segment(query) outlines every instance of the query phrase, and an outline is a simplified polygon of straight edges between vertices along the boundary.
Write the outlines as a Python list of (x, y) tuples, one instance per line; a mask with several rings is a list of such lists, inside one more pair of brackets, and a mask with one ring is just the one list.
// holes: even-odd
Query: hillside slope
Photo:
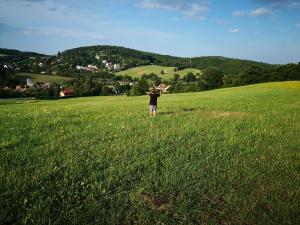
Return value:
[(0, 64), (3, 63), (9, 63), (13, 64), (13, 63), (22, 61), (26, 60), (30, 58), (41, 57), (49, 57), (46, 55), (33, 52), (27, 52), (11, 49), (0, 48)]
[(33, 224), (192, 224), (296, 224), (299, 219), (299, 180), (300, 81), (269, 83), (197, 93), (162, 95), (158, 101), (158, 117), (148, 118), (148, 106), (149, 96), (131, 97), (122, 96), (77, 98), (56, 101), (16, 100), (0, 101), (0, 187), (1, 193), (0, 210), (0, 224), (21, 224), (28, 220)]
[[(201, 71), (197, 69), (190, 68), (182, 69), (184, 70), (175, 71), (173, 70), (177, 67), (172, 67), (153, 65), (150, 65), (146, 66), (142, 66), (133, 68), (116, 73), (118, 75), (127, 75), (132, 77), (136, 77), (140, 78), (143, 74), (149, 74), (153, 73), (165, 79), (172, 79), (174, 75), (174, 74), (178, 74), (181, 78), (185, 76), (187, 73), (191, 72), (196, 75), (197, 74), (201, 73)], [(162, 74), (161, 72), (163, 71), (164, 73)]]

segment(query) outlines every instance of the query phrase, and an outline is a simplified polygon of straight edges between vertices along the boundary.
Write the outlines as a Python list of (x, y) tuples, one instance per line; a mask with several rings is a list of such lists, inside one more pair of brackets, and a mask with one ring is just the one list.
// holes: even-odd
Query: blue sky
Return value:
[(247, 59), (272, 63), (300, 62), (300, 0), (241, 0), (237, 1), (227, 0), (105, 0), (0, 0), (0, 47), (52, 54), (74, 47), (107, 44), (128, 47), (136, 49), (165, 54), (188, 57), (201, 56), (222, 56)]

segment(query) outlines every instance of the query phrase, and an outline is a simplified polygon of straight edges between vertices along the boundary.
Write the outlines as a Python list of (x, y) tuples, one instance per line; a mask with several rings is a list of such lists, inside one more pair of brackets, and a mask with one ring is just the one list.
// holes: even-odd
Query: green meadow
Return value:
[(179, 224), (262, 224), (298, 224), (300, 220), (299, 212), (300, 162), (299, 158), (300, 142), (300, 81), (261, 84), (196, 93), (164, 95), (159, 98), (157, 115), (154, 119), (148, 116), (148, 96), (132, 97), (121, 96), (76, 98), (53, 101), (39, 100), (0, 100), (0, 224)]
[[(118, 75), (126, 75), (134, 77), (139, 78), (144, 74), (149, 74), (153, 73), (160, 77), (164, 78), (165, 79), (172, 79), (175, 73), (176, 74), (177, 74), (182, 78), (190, 72), (194, 73), (196, 75), (197, 73), (201, 73), (201, 71), (197, 69), (191, 68), (189, 68), (174, 72), (175, 67), (170, 67), (155, 65), (149, 65), (145, 66), (142, 66), (133, 68), (115, 73)], [(164, 71), (165, 74), (161, 74), (161, 71)]]
[(48, 83), (53, 83), (62, 84), (67, 81), (72, 80), (72, 78), (59, 76), (49, 75), (32, 74), (28, 73), (18, 73), (17, 76), (23, 78), (28, 78), (32, 79), (32, 82), (35, 83), (39, 82)]

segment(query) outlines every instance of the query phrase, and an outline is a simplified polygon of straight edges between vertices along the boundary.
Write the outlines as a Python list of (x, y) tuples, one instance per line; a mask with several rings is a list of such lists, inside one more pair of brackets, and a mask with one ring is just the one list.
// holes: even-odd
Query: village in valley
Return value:
[[(23, 75), (18, 79), (19, 83), (16, 83), (14, 92), (19, 93), (15, 96), (22, 96), (26, 97), (26, 93), (33, 91), (31, 90), (40, 91), (46, 91), (55, 86), (55, 91), (59, 93), (58, 98), (65, 98), (72, 97), (76, 95), (74, 88), (69, 83), (63, 82), (57, 83), (51, 78), (58, 78), (61, 76), (57, 76), (62, 72), (58, 72), (57, 68), (67, 68), (83, 77), (85, 79), (89, 79), (84, 77), (95, 76), (97, 77), (100, 74), (112, 74), (103, 78), (99, 78), (99, 81), (104, 82), (108, 93), (112, 93), (117, 95), (122, 94), (122, 90), (126, 89), (127, 91), (133, 88), (138, 84), (138, 80), (128, 76), (116, 80), (116, 78), (114, 74), (120, 71), (124, 68), (124, 59), (119, 55), (115, 54), (111, 55), (107, 54), (103, 51), (99, 51), (94, 56), (94, 63), (82, 64), (71, 64), (65, 60), (65, 58), (61, 52), (54, 56), (30, 57), (23, 61), (10, 64), (7, 63), (3, 65), (3, 69), (9, 71), (14, 71), (14, 73)], [(167, 93), (170, 86), (165, 84), (162, 82), (156, 82), (155, 88), (162, 93)], [(36, 77), (41, 78), (50, 77), (49, 81), (38, 80)], [(168, 74), (165, 70), (160, 74)], [(28, 72), (23, 72), (24, 66)], [(74, 78), (68, 78), (70, 83)], [(24, 62), (26, 62), (25, 67)]]

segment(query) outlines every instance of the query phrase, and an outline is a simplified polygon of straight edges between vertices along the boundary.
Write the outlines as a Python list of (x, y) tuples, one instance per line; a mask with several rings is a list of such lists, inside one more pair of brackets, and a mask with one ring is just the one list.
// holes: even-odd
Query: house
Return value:
[(38, 65), (40, 66), (38, 67), (42, 67), (43, 65), (43, 63), (41, 61)]
[(131, 82), (129, 83), (130, 87), (136, 86), (135, 85), (139, 82)]
[(64, 90), (60, 91), (59, 96), (61, 98), (70, 97), (74, 96), (74, 92), (73, 89), (69, 88), (65, 88)]
[(26, 79), (26, 84), (29, 86), (33, 86), (32, 80), (29, 78)]
[(90, 64), (87, 66), (87, 67), (92, 70), (98, 70), (98, 67), (94, 65)]
[(76, 68), (78, 70), (84, 70), (85, 68), (85, 67), (77, 65)]
[(106, 60), (102, 60), (102, 63), (105, 64), (108, 62)]
[(39, 74), (44, 75), (47, 73), (43, 71)]
[(113, 67), (114, 70), (119, 70), (121, 68), (119, 64), (114, 64)]
[(25, 92), (28, 88), (28, 86), (22, 85), (17, 85), (16, 87), (16, 91), (19, 92)]
[(40, 90), (42, 90), (50, 88), (51, 84), (49, 83), (45, 83), (39, 82), (37, 83), (36, 84), (36, 88)]
[(107, 62), (105, 66), (107, 66), (105, 67), (109, 69), (109, 70), (113, 69), (113, 64), (108, 62)]
[(8, 64), (6, 64), (2, 66), (6, 69), (14, 69), (14, 67)]
[(100, 57), (97, 53), (95, 57), (98, 61), (100, 58)]

